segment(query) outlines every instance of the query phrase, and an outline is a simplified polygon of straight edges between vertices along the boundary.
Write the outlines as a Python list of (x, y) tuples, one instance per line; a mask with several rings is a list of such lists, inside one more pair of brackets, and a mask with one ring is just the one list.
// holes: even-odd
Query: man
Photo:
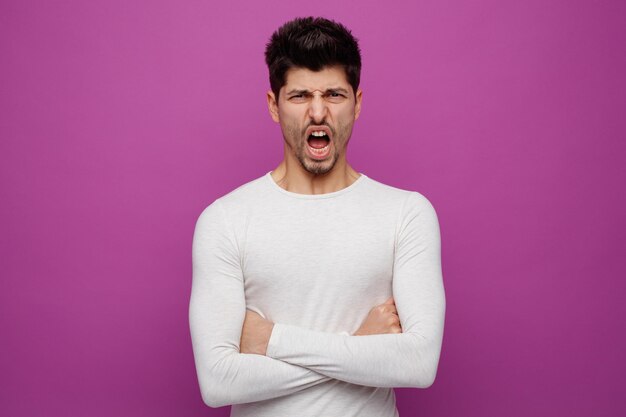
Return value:
[(190, 304), (190, 322), (194, 354), (202, 396), (207, 405), (215, 407), (232, 404), (231, 416), (398, 416), (393, 387), (429, 387), (435, 379), (442, 339), (445, 304), (441, 272), (439, 230), (435, 210), (422, 195), (384, 185), (354, 170), (346, 161), (346, 152), (353, 125), (361, 109), (362, 93), (358, 87), (361, 64), (358, 42), (344, 26), (326, 19), (303, 18), (286, 23), (274, 33), (266, 50), (271, 86), (267, 98), (270, 115), (280, 125), (284, 139), (284, 159), (276, 169), (216, 200), (199, 215), (193, 242), (193, 283)]

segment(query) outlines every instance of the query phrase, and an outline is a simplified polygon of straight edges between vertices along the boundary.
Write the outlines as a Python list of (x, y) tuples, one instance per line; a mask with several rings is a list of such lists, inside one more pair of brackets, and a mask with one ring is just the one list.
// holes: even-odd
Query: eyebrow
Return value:
[[(340, 87), (335, 87), (337, 88), (329, 88), (325, 90), (324, 94), (333, 93), (342, 93), (347, 95), (349, 91), (345, 89)], [(299, 94), (303, 94), (303, 95), (312, 93), (309, 90), (305, 89), (294, 89), (287, 92), (287, 95)]]

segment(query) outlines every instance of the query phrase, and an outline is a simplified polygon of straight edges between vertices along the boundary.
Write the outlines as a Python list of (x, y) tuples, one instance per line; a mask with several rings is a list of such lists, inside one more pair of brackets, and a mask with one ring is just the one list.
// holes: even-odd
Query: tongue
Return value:
[(316, 149), (320, 149), (326, 146), (328, 142), (328, 139), (321, 138), (317, 137), (313, 137), (309, 138), (308, 143), (311, 147)]

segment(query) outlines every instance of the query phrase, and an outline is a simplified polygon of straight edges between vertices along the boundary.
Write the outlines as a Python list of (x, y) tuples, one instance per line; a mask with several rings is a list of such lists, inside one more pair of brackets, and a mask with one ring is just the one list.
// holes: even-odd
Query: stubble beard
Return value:
[(301, 131), (295, 126), (288, 127), (284, 133), (284, 139), (288, 146), (294, 149), (296, 157), (304, 170), (314, 175), (322, 175), (331, 171), (336, 164), (339, 158), (340, 147), (345, 149), (351, 132), (349, 127), (345, 126), (338, 126), (337, 131), (324, 122), (319, 125), (326, 125), (331, 131), (333, 139), (332, 148), (332, 153), (325, 159), (321, 161), (314, 160), (309, 157), (305, 148), (307, 145), (307, 139), (305, 136), (305, 130)]

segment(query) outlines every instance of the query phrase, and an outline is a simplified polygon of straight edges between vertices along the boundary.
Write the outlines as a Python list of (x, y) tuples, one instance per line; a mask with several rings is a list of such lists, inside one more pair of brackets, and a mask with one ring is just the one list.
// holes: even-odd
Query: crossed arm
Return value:
[[(271, 336), (274, 324), (257, 313), (253, 311), (247, 311), (243, 326), (240, 345), (240, 353), (266, 355), (269, 341)], [(381, 334), (390, 334), (401, 333), (401, 326), (393, 298), (392, 296), (383, 304), (373, 307), (364, 321), (359, 328), (353, 335), (358, 336)]]
[[(350, 336), (320, 332), (290, 325), (257, 322), (262, 326), (245, 326), (246, 310), (242, 275), (236, 251), (236, 242), (221, 225), (225, 220), (218, 203), (211, 204), (199, 218), (194, 236), (193, 253), (193, 283), (190, 304), (190, 322), (194, 355), (202, 396), (207, 405), (214, 407), (230, 404), (258, 401), (290, 394), (332, 379), (336, 379), (356, 384), (381, 387), (426, 387), (433, 383), (436, 372), (443, 333), (445, 302), (441, 275), (439, 230), (435, 212), (423, 196), (412, 194), (409, 210), (398, 233), (394, 266), (393, 287), (394, 299), (403, 333)], [(265, 353), (261, 349), (252, 354), (246, 354), (245, 338), (247, 334), (266, 346)], [(265, 325), (271, 327), (269, 332), (261, 330)], [(249, 312), (246, 318), (255, 320)]]

